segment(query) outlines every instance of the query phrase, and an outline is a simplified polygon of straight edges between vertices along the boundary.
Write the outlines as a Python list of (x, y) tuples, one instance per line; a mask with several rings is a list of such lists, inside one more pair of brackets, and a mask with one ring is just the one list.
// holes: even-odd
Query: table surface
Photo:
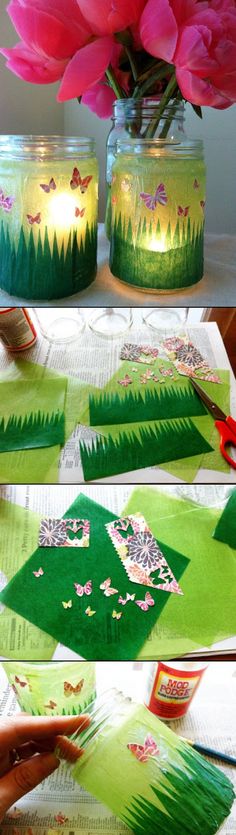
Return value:
[[(108, 267), (109, 253), (109, 245), (104, 230), (104, 226), (99, 224), (98, 273), (95, 282), (88, 288), (82, 292), (70, 297), (48, 302), (28, 301), (28, 305), (47, 306), (79, 306), (83, 307), (112, 306), (134, 306), (138, 307), (161, 306), (195, 306), (199, 307), (236, 305), (236, 236), (224, 235), (205, 235), (205, 275), (202, 281), (186, 291), (176, 292), (170, 294), (141, 292), (121, 282), (113, 277)], [(25, 299), (10, 296), (4, 291), (0, 291), (0, 306), (20, 306), (25, 303)]]

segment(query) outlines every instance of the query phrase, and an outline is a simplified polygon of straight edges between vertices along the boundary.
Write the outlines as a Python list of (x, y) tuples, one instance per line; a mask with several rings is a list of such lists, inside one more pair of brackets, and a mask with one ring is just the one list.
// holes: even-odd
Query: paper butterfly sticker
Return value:
[(39, 578), (39, 577), (44, 575), (44, 572), (42, 568), (41, 567), (37, 570), (39, 571), (33, 571), (33, 575), (37, 578)]
[(126, 593), (126, 598), (124, 598), (121, 596), (119, 597), (118, 602), (120, 604), (125, 605), (129, 602), (133, 602), (135, 599), (136, 595), (134, 594), (130, 595), (129, 593)]
[(155, 602), (151, 596), (149, 592), (148, 591), (145, 595), (145, 599), (144, 601), (138, 600), (135, 601), (136, 605), (143, 611), (148, 611), (149, 607), (151, 607), (155, 605)]
[(134, 755), (139, 762), (144, 763), (148, 762), (149, 759), (157, 756), (161, 753), (153, 738), (149, 733), (145, 740), (144, 745), (140, 744), (136, 744), (130, 743), (127, 746), (128, 750)]
[(44, 705), (45, 709), (48, 709), (53, 710), (57, 707), (57, 703), (51, 700), (50, 700), (48, 704)]
[(55, 191), (57, 187), (53, 177), (50, 180), (49, 184), (40, 184), (40, 188), (46, 193), (49, 194), (51, 190), (54, 191)]
[(14, 683), (18, 685), (22, 688), (25, 688), (28, 684), (28, 682), (26, 681), (21, 680), (16, 674), (14, 681), (16, 682)]
[(0, 192), (0, 208), (1, 208), (7, 213), (9, 213), (12, 209), (15, 201), (15, 197), (7, 196), (9, 197), (5, 196), (1, 189)]
[(41, 214), (40, 212), (35, 216), (33, 216), (29, 214), (27, 214), (27, 219), (30, 225), (33, 226), (35, 223), (39, 225), (41, 222)]
[(193, 187), (195, 190), (199, 189), (200, 185), (197, 179), (195, 178), (194, 182)]
[(76, 695), (80, 693), (83, 687), (84, 683), (84, 679), (81, 679), (79, 683), (77, 685), (73, 686), (70, 682), (66, 681), (64, 683), (64, 693), (65, 697), (69, 697), (73, 695), (74, 694)]
[(190, 206), (188, 206), (184, 208), (180, 206), (178, 206), (178, 216), (183, 217), (187, 217), (189, 213)]
[(148, 209), (154, 212), (157, 207), (158, 203), (165, 206), (167, 203), (167, 197), (164, 184), (162, 182), (157, 188), (154, 195), (144, 192), (140, 192), (140, 197), (143, 201)]
[(88, 176), (84, 178), (81, 177), (79, 170), (75, 167), (73, 171), (72, 178), (70, 182), (71, 189), (74, 190), (80, 187), (80, 191), (83, 195), (87, 190), (89, 185), (93, 178), (92, 176)]
[(81, 209), (80, 210), (77, 206), (75, 209), (75, 217), (78, 218), (80, 217), (83, 218), (85, 214), (86, 209), (85, 208)]
[(104, 595), (105, 597), (109, 597), (115, 594), (117, 594), (119, 593), (117, 589), (111, 587), (111, 578), (107, 578), (100, 586), (100, 588), (103, 592), (104, 590)]
[(81, 584), (74, 583), (74, 586), (76, 593), (79, 597), (83, 597), (84, 594), (88, 596), (91, 595), (92, 591), (92, 581), (89, 580), (84, 586), (80, 585)]
[(85, 611), (85, 614), (90, 617), (94, 616), (96, 614), (96, 610), (92, 610), (90, 606), (89, 605)]
[(72, 600), (67, 601), (69, 602), (62, 601), (63, 608), (66, 609), (71, 609), (72, 607)]
[(112, 618), (117, 620), (118, 622), (121, 618), (123, 613), (121, 612), (116, 612), (115, 608), (112, 613)]
[(132, 384), (133, 381), (132, 380), (127, 373), (124, 378), (120, 380), (118, 380), (118, 383), (124, 387), (126, 387), (131, 384)]
[(68, 817), (65, 817), (67, 816), (60, 812), (58, 814), (54, 816), (54, 819), (58, 824), (63, 825), (68, 821)]

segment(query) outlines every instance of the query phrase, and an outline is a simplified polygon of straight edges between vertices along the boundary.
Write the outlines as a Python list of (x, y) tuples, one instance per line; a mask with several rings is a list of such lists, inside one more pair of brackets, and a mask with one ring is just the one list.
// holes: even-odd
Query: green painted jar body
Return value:
[(19, 705), (22, 711), (34, 715), (76, 715), (86, 711), (89, 705), (94, 701), (96, 694), (96, 677), (95, 662), (58, 662), (44, 664), (21, 662), (6, 662), (3, 666), (9, 682), (13, 689)]
[(97, 262), (98, 171), (94, 140), (69, 137), (33, 137), (1, 136), (0, 141), (0, 287), (11, 295), (25, 299), (46, 300), (62, 298), (76, 293), (90, 285), (96, 276)]
[(83, 746), (84, 754), (72, 768), (72, 776), (86, 790), (104, 804), (136, 834), (155, 835), (213, 835), (217, 832), (223, 821), (230, 811), (235, 793), (232, 784), (222, 772), (194, 751), (143, 705), (137, 705), (118, 692), (111, 702), (111, 694), (103, 695), (103, 705), (91, 711), (91, 724), (78, 738), (78, 746)]
[(117, 155), (113, 167), (111, 195), (112, 217), (110, 265), (112, 274), (126, 283), (150, 292), (175, 292), (191, 286), (201, 280), (204, 270), (204, 225), (206, 194), (206, 174), (202, 142), (150, 140), (137, 140), (121, 141), (117, 143)]

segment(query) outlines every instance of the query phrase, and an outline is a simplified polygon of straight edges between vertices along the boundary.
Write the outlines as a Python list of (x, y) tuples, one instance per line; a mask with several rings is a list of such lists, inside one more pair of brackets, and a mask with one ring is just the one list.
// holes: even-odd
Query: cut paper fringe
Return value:
[(57, 412), (50, 415), (42, 413), (39, 409), (39, 411), (25, 416), (19, 417), (13, 416), (8, 419), (0, 418), (0, 452), (6, 452), (16, 450), (39, 448), (54, 446), (58, 444), (63, 446), (65, 438), (65, 418), (64, 413)]
[(187, 457), (203, 454), (212, 451), (212, 447), (200, 433), (191, 420), (180, 420), (155, 424), (151, 427), (140, 428), (137, 433), (133, 431), (129, 434), (121, 432), (115, 441), (111, 436), (96, 439), (90, 446), (80, 442), (80, 451), (85, 481), (98, 479), (117, 474), (181, 459)]
[(122, 397), (116, 392), (105, 392), (98, 396), (91, 395), (89, 399), (90, 421), (91, 426), (98, 426), (112, 424), (122, 424), (132, 422), (151, 421), (174, 418), (181, 418), (199, 416), (203, 416), (208, 413), (201, 400), (193, 389), (189, 387), (183, 388), (179, 390), (173, 386), (167, 389), (150, 389), (142, 392), (134, 391), (130, 391)]

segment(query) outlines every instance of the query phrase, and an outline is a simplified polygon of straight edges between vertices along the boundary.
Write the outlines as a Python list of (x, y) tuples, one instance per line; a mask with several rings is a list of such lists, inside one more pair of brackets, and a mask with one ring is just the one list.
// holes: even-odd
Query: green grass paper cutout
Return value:
[[(48, 369), (44, 366), (18, 359), (10, 364), (6, 372), (0, 373), (0, 389), (2, 382), (18, 382), (27, 387), (37, 380), (42, 381), (46, 387), (47, 402), (52, 393), (53, 380), (59, 381), (59, 385), (67, 386), (65, 406), (65, 442), (69, 439), (88, 402), (88, 396), (89, 386), (80, 382), (77, 378), (71, 377), (66, 378), (52, 369)], [(61, 447), (57, 446), (39, 449), (0, 453), (0, 483), (52, 483), (58, 483)]]
[(184, 579), (184, 595), (182, 599), (182, 605), (177, 617), (172, 598), (168, 601), (168, 609), (162, 611), (158, 622), (140, 654), (141, 659), (172, 658), (198, 650), (203, 647), (210, 647), (215, 643), (236, 635), (236, 612), (235, 603), (236, 569), (235, 553), (226, 545), (213, 539), (212, 534), (221, 515), (220, 511), (199, 506), (187, 500), (179, 499), (153, 488), (139, 487), (134, 491), (122, 513), (123, 516), (138, 512), (140, 508), (155, 537), (179, 550), (186, 556), (190, 555), (191, 561)]
[[(144, 599), (146, 589), (129, 580), (105, 528), (105, 524), (116, 519), (109, 511), (84, 496), (80, 495), (62, 518), (86, 518), (90, 520), (91, 530), (90, 548), (82, 550), (63, 548), (38, 548), (0, 595), (0, 601), (68, 647), (87, 659), (96, 660), (128, 660), (136, 657), (158, 618), (163, 606), (169, 603), (170, 594), (153, 589), (152, 596), (156, 604), (146, 612), (142, 612), (133, 602), (124, 607), (125, 611), (119, 621), (112, 618), (113, 608), (119, 611), (124, 608), (118, 604), (118, 594), (107, 598), (100, 589), (100, 584), (110, 577), (114, 588), (124, 597), (126, 592), (135, 593), (138, 599)], [(173, 549), (160, 542), (160, 547), (178, 582), (188, 564), (188, 559)], [(79, 583), (84, 586), (91, 579), (93, 584), (93, 590), (90, 596), (77, 597), (74, 588), (74, 583)], [(93, 617), (89, 617), (84, 613), (89, 604), (96, 613)], [(44, 575), (36, 579), (32, 571), (38, 571), (39, 567), (43, 567)], [(71, 598), (72, 608), (63, 609), (62, 601), (68, 602)], [(175, 595), (178, 600), (176, 604), (176, 614), (181, 604), (182, 596)], [(184, 593), (184, 585), (182, 580), (181, 584)]]
[[(90, 728), (82, 734), (81, 744), (85, 754), (77, 761), (72, 770), (72, 775), (78, 784), (104, 804), (137, 835), (214, 835), (230, 812), (235, 795), (233, 784), (220, 769), (197, 753), (168, 727), (142, 705), (125, 702), (125, 697), (121, 696), (110, 708), (110, 701), (101, 706), (100, 711), (103, 721), (101, 727), (93, 714)], [(157, 751), (154, 756), (149, 756), (145, 762), (138, 759), (128, 745), (143, 745), (150, 736)], [(76, 742), (80, 743), (79, 734)]]
[(70, 235), (66, 249), (63, 244), (60, 253), (55, 233), (52, 252), (50, 246), (47, 229), (46, 227), (43, 238), (40, 229), (36, 243), (33, 230), (30, 230), (30, 235), (26, 238), (23, 228), (21, 228), (18, 246), (11, 240), (8, 229), (4, 229), (3, 221), (0, 228), (0, 284), (2, 289), (7, 291), (11, 295), (20, 295), (25, 298), (48, 300), (63, 297), (74, 294), (86, 288), (96, 278), (97, 265), (96, 261), (97, 251), (97, 230), (95, 225), (90, 229), (87, 223), (85, 236), (78, 245), (77, 236), (77, 231)]
[(119, 424), (132, 422), (151, 421), (174, 418), (183, 418), (207, 414), (206, 408), (191, 386), (179, 389), (173, 385), (168, 388), (155, 388), (138, 392), (130, 390), (124, 397), (120, 397), (118, 393), (103, 392), (100, 396), (91, 395), (89, 399), (90, 417), (90, 421), (92, 426), (100, 425), (104, 423), (109, 424)]
[(53, 446), (57, 444), (63, 444), (65, 436), (65, 420), (64, 413), (52, 413), (51, 416), (43, 414), (39, 411), (38, 413), (32, 413), (28, 416), (24, 417), (10, 417), (8, 421), (0, 420), (0, 452), (14, 450), (29, 449), (39, 447)]
[[(130, 284), (142, 288), (166, 290), (173, 290), (177, 288), (190, 286), (200, 280), (203, 275), (203, 250), (204, 230), (202, 226), (197, 227), (188, 219), (186, 234), (183, 226), (181, 245), (179, 247), (180, 235), (180, 225), (178, 221), (173, 234), (169, 225), (166, 236), (168, 243), (167, 251), (155, 251), (151, 248), (144, 248), (138, 247), (133, 239), (132, 225), (131, 221), (123, 227), (121, 214), (114, 221), (111, 243), (110, 268), (113, 275)], [(146, 238), (148, 243), (150, 236), (150, 230), (144, 217), (143, 226), (140, 230), (143, 240)], [(163, 238), (160, 224), (159, 223), (156, 230), (152, 232), (158, 240)]]
[(112, 437), (96, 439), (90, 446), (80, 443), (80, 449), (85, 481), (102, 478), (112, 475), (154, 465), (192, 455), (196, 455), (210, 451), (211, 447), (190, 420), (180, 420), (155, 423), (151, 426), (144, 426), (134, 431), (119, 434), (116, 441)]
[(215, 539), (227, 544), (232, 548), (236, 550), (236, 488), (235, 488), (226, 505), (215, 529), (213, 536)]
[(51, 380), (50, 385), (44, 379), (16, 380), (7, 379), (6, 374), (0, 384), (0, 453), (11, 450), (22, 450), (26, 448), (43, 447), (59, 445), (63, 445), (65, 438), (65, 419), (64, 414), (67, 384), (67, 380), (63, 377)]

